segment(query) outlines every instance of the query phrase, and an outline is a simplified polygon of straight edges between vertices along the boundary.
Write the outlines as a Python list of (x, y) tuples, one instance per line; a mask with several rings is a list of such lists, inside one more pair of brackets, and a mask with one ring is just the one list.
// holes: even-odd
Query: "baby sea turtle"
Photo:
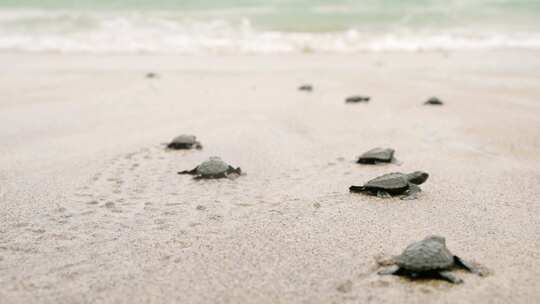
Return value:
[(392, 275), (407, 276), (411, 278), (417, 278), (422, 277), (443, 279), (455, 284), (461, 283), (464, 281), (450, 273), (452, 269), (461, 268), (479, 275), (483, 277), (484, 273), (468, 262), (452, 254), (446, 246), (446, 242), (444, 237), (434, 235), (408, 245), (404, 251), (400, 255), (393, 258), (390, 262), (391, 266), (378, 272), (381, 275)]
[(385, 149), (381, 148), (375, 148), (368, 151), (363, 154), (358, 158), (357, 163), (364, 164), (376, 164), (382, 162), (388, 163), (394, 161), (395, 161), (394, 155), (395, 151), (394, 149), (388, 148)]
[(198, 149), (202, 149), (202, 145), (196, 140), (196, 136), (183, 134), (176, 137), (169, 143), (167, 145), (168, 148), (177, 150), (184, 149), (190, 149), (194, 148)]
[(389, 173), (368, 181), (364, 186), (352, 186), (348, 189), (352, 192), (363, 193), (371, 195), (375, 195), (381, 198), (387, 198), (396, 195), (405, 194), (401, 199), (407, 200), (416, 199), (418, 194), (422, 190), (417, 186), (423, 183), (428, 179), (429, 175), (427, 172), (417, 171), (412, 173), (406, 174), (397, 172), (393, 173)]
[(159, 76), (155, 73), (151, 72), (148, 73), (144, 76), (149, 79), (156, 78)]
[(209, 159), (203, 162), (194, 169), (178, 172), (178, 174), (186, 174), (195, 175), (195, 179), (208, 179), (225, 178), (232, 174), (241, 175), (241, 168), (235, 168), (226, 163), (218, 157), (210, 157)]
[(368, 102), (370, 101), (370, 97), (368, 96), (358, 95), (354, 95), (356, 96), (351, 96), (347, 98), (346, 98), (345, 102), (348, 103), (355, 103), (364, 102)]
[(428, 99), (424, 104), (425, 105), (443, 105), (443, 102), (439, 99), (436, 97), (432, 97)]
[(298, 89), (298, 90), (303, 91), (309, 92), (313, 91), (313, 86), (309, 84), (303, 84), (305, 85), (301, 85)]

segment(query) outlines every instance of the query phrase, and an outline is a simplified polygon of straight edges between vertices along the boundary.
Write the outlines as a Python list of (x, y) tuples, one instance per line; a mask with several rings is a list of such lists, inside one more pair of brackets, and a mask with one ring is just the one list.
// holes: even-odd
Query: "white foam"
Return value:
[(540, 49), (540, 33), (490, 32), (473, 32), (465, 30), (427, 31), (410, 31), (374, 33), (350, 29), (345, 31), (328, 33), (302, 33), (256, 30), (247, 18), (233, 22), (221, 19), (200, 19), (180, 18), (163, 14), (146, 15), (135, 13), (119, 15), (94, 13), (76, 14), (72, 12), (2, 11), (0, 15), (0, 50), (8, 50), (38, 52), (134, 53), (139, 52), (192, 54), (197, 53), (213, 53), (236, 54), (324, 52), (350, 53), (355, 52), (485, 49), (516, 48)]

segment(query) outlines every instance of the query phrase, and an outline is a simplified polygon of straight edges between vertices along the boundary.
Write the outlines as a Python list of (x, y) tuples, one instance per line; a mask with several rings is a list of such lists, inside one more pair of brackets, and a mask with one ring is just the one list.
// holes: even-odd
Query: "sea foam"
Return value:
[(78, 13), (70, 11), (0, 11), (0, 51), (56, 52), (123, 53), (164, 53), (197, 54), (201, 53), (222, 54), (307, 53), (315, 52), (344, 53), (390, 51), (497, 49), (511, 48), (540, 49), (540, 32), (493, 31), (456, 28), (448, 28), (437, 30), (401, 28), (381, 31), (366, 30), (360, 26), (336, 31), (306, 32), (265, 29), (254, 26), (249, 18), (226, 19), (220, 18), (193, 18), (162, 13), (147, 14), (137, 13)]

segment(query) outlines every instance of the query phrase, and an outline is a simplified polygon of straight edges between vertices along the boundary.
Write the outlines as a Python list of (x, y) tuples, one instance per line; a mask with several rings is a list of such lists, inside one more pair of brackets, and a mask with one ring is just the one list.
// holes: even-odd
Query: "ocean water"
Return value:
[(264, 0), (28, 0), (0, 0), (0, 51), (67, 52), (133, 52), (194, 54), (201, 53), (233, 54), (339, 52), (362, 52), (517, 48), (540, 49), (540, 0)]

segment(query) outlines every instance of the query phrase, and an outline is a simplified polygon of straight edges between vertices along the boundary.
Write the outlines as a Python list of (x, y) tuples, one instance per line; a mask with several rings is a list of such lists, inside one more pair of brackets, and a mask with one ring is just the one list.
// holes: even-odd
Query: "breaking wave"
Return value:
[(540, 49), (540, 32), (490, 31), (459, 28), (448, 28), (437, 30), (402, 28), (378, 30), (369, 29), (362, 26), (335, 31), (308, 32), (275, 30), (255, 27), (249, 18), (239, 18), (235, 20), (214, 18), (204, 18), (200, 19), (163, 14), (108, 14), (47, 11), (2, 11), (0, 15), (0, 51), (117, 53), (170, 53), (191, 54), (208, 53), (227, 54), (302, 53), (319, 52), (342, 53), (389, 51), (450, 50), (519, 48), (530, 49)]

